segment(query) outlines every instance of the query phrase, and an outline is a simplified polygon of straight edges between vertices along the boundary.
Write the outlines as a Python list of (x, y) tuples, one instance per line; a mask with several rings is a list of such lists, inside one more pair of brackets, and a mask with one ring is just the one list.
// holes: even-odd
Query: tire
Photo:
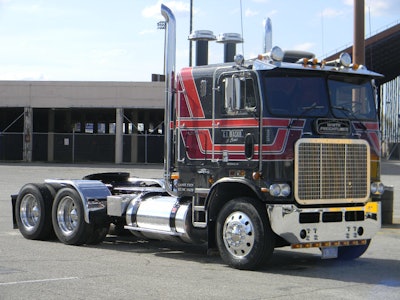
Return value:
[(91, 245), (96, 245), (104, 241), (105, 238), (108, 233), (109, 229), (109, 224), (104, 224), (106, 225), (100, 225), (94, 226), (92, 231), (87, 241), (86, 240), (86, 244)]
[(366, 244), (367, 245), (347, 246), (339, 247), (338, 250), (338, 259), (341, 260), (353, 260), (358, 258), (365, 253), (369, 246), (371, 240), (368, 240)]
[(52, 218), (54, 231), (58, 239), (65, 244), (72, 245), (82, 245), (87, 241), (93, 229), (93, 225), (86, 223), (84, 219), (84, 210), (82, 201), (77, 191), (72, 188), (62, 188), (57, 193), (54, 202), (52, 212)]
[(258, 268), (264, 264), (272, 255), (274, 249), (275, 239), (268, 220), (265, 206), (256, 200), (251, 198), (237, 198), (226, 203), (223, 207), (217, 218), (216, 231), (217, 244), (222, 260), (230, 266), (238, 269), (249, 270), (253, 270)]
[(16, 222), (21, 233), (25, 238), (35, 240), (46, 240), (52, 238), (54, 235), (52, 224), (51, 213), (53, 197), (44, 184), (27, 184), (21, 188), (16, 201), (15, 210)]

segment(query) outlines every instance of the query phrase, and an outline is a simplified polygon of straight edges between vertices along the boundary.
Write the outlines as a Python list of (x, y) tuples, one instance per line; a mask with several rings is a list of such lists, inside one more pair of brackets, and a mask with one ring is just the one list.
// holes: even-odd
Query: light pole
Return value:
[[(190, 21), (189, 36), (192, 32), (192, 26), (193, 10), (193, 0), (190, 0)], [(193, 66), (192, 65), (192, 41), (193, 40), (189, 39), (189, 67)]]
[[(164, 21), (159, 21), (157, 24), (157, 29), (162, 30), (164, 30), (165, 32), (166, 26), (166, 22)], [(163, 75), (167, 75), (165, 73), (165, 54), (164, 56), (164, 60)], [(165, 50), (165, 46), (166, 40), (165, 35), (166, 37), (166, 31), (164, 34), (164, 52)]]

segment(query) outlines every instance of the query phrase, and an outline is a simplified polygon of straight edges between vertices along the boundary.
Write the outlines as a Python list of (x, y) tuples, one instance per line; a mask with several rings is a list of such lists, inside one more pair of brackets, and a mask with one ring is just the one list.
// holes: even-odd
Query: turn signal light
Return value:
[(179, 177), (179, 173), (172, 173), (170, 177), (172, 181), (173, 180), (178, 180), (180, 176)]
[(262, 176), (261, 172), (257, 171), (252, 173), (252, 178), (255, 180), (260, 180)]

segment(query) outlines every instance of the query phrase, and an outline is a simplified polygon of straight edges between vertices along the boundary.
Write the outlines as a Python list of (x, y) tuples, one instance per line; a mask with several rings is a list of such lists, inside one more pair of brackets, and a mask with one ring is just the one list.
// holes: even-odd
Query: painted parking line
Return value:
[(77, 277), (66, 277), (62, 278), (54, 278), (46, 279), (32, 280), (18, 281), (10, 282), (6, 282), (0, 283), (0, 286), (11, 285), (26, 284), (35, 283), (39, 283), (57, 281), (71, 280), (75, 280), (80, 279)]

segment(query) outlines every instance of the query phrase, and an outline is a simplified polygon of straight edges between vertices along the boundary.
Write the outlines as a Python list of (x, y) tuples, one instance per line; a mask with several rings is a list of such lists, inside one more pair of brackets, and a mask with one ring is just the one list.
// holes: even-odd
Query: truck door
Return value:
[(241, 162), (240, 166), (245, 166), (248, 168), (256, 168), (260, 157), (259, 153), (260, 149), (260, 107), (259, 94), (257, 90), (257, 78), (253, 72), (237, 72), (233, 73), (224, 73), (217, 79), (219, 88), (215, 89), (216, 93), (215, 98), (214, 113), (215, 119), (213, 129), (213, 157), (227, 163), (234, 162)]

